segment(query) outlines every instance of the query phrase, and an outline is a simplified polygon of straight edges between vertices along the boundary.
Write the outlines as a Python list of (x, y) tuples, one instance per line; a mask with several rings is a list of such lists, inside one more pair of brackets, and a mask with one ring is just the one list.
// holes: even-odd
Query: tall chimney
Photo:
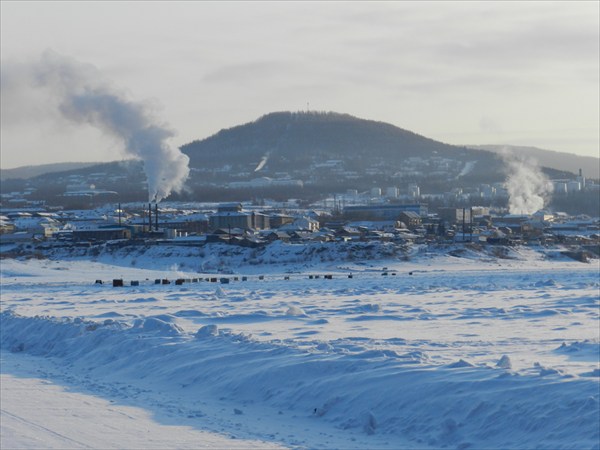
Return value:
[(155, 205), (155, 230), (158, 231), (158, 206), (156, 202)]

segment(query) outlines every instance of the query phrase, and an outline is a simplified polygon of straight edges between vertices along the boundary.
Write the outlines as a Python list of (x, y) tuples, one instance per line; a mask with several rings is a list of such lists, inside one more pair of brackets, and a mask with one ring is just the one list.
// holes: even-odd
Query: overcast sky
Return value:
[(171, 143), (177, 146), (212, 135), (219, 130), (250, 122), (269, 112), (306, 110), (333, 111), (388, 123), (450, 144), (505, 144), (524, 145), (599, 157), (599, 2), (488, 2), (270, 2), (147, 2), (1, 1), (2, 111), (1, 158), (2, 168), (63, 161), (103, 161), (123, 159), (122, 143), (89, 126), (59, 120), (39, 92), (34, 95), (10, 82), (13, 68), (38, 59), (46, 49), (94, 66), (134, 101), (150, 101), (160, 119), (177, 132)]

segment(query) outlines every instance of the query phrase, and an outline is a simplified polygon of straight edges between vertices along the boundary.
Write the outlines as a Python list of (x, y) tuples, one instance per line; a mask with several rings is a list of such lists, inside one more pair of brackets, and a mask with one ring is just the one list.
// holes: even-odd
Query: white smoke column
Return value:
[(509, 197), (509, 213), (514, 214), (525, 214), (529, 215), (543, 209), (553, 191), (553, 185), (537, 165), (536, 161), (530, 158), (518, 157), (504, 151), (503, 158), (507, 166), (508, 174), (505, 184)]
[(172, 193), (181, 191), (189, 174), (188, 157), (177, 148), (168, 145), (166, 141), (175, 134), (167, 125), (160, 123), (152, 116), (150, 105), (129, 100), (124, 93), (113, 86), (96, 67), (63, 56), (53, 51), (48, 50), (43, 53), (39, 61), (28, 66), (24, 73), (30, 78), (29, 82), (57, 97), (59, 112), (66, 118), (76, 123), (89, 124), (123, 141), (125, 153), (142, 161), (147, 178), (150, 201), (160, 201)]

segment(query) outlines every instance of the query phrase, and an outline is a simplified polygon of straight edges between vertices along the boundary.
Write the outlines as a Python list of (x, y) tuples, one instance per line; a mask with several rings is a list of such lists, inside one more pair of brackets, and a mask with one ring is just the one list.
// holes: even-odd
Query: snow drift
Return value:
[(268, 422), (291, 416), (361, 435), (378, 447), (384, 440), (393, 447), (436, 448), (450, 446), (456, 448), (597, 448), (599, 399), (597, 379), (562, 375), (539, 368), (525, 375), (512, 372), (503, 361), (498, 367), (476, 366), (464, 361), (442, 366), (428, 365), (425, 354), (399, 354), (393, 351), (350, 351), (329, 344), (303, 350), (283, 342), (259, 342), (246, 335), (219, 330), (214, 324), (195, 333), (186, 333), (178, 325), (176, 316), (166, 314), (138, 319), (132, 323), (110, 319), (98, 321), (37, 316), (28, 318), (6, 310), (0, 316), (2, 328), (1, 347), (16, 352), (58, 358), (79, 381), (93, 376), (94, 382), (120, 380), (144, 389), (176, 391), (183, 402), (178, 405), (183, 412), (197, 410), (197, 400), (228, 402), (237, 414), (251, 415), (260, 414)]

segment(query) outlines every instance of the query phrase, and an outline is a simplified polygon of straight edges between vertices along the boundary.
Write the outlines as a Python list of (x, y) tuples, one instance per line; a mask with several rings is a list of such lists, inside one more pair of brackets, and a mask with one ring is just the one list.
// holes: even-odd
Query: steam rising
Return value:
[[(2, 90), (19, 88), (23, 89), (40, 88), (52, 97), (61, 116), (75, 123), (91, 125), (124, 142), (124, 153), (142, 161), (148, 184), (149, 200), (158, 202), (174, 192), (180, 192), (189, 174), (189, 158), (178, 149), (167, 144), (167, 140), (174, 136), (173, 130), (152, 116), (152, 110), (149, 104), (130, 101), (126, 95), (111, 84), (96, 67), (64, 56), (49, 50), (44, 52), (39, 61), (15, 68), (21, 86), (11, 83), (3, 83)], [(11, 74), (4, 73), (9, 69), (3, 68), (3, 78), (7, 75), (8, 80), (18, 78)]]
[(509, 212), (512, 214), (532, 214), (544, 208), (545, 204), (551, 195), (553, 190), (553, 185), (541, 171), (534, 160), (516, 156), (505, 152), (503, 158), (509, 171), (505, 186), (508, 191), (509, 197)]

